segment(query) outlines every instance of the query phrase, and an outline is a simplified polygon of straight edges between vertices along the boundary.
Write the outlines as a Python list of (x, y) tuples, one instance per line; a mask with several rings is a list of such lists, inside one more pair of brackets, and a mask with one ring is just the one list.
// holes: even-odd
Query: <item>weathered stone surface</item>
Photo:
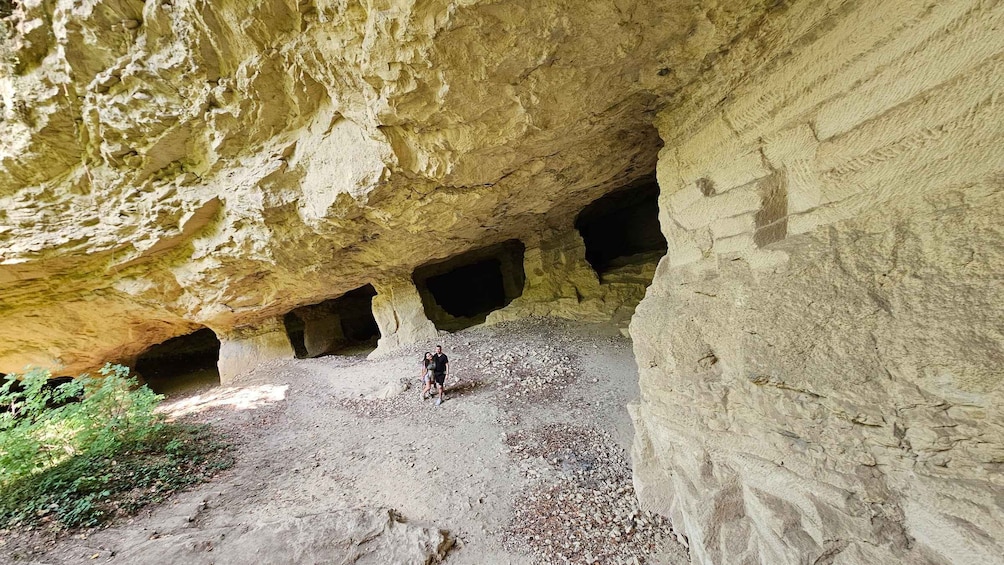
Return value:
[[(924, 6), (912, 3), (797, 3), (765, 20), (758, 36), (739, 40), (707, 76), (680, 94), (685, 103), (662, 112), (658, 120), (666, 144), (659, 161), (662, 224), (670, 249), (630, 327), (641, 372), (642, 399), (632, 409), (636, 424), (635, 481), (643, 503), (671, 516), (697, 563), (1000, 563), (1004, 552), (1004, 412), (1002, 305), (1004, 301), (1004, 232), (999, 221), (1004, 210), (1004, 123), (997, 116), (1003, 85), (1002, 7), (972, 1)], [(710, 92), (730, 92), (720, 104), (706, 105)]]
[[(599, 0), (585, 4), (540, 0), (345, 3), (336, 1), (23, 0), (4, 23), (0, 83), (0, 372), (40, 364), (73, 374), (111, 360), (130, 360), (151, 345), (208, 325), (220, 336), (223, 380), (264, 359), (293, 356), (280, 317), (371, 283), (378, 291), (371, 304), (381, 336), (377, 353), (437, 336), (412, 277), (415, 267), (516, 238), (524, 243), (524, 293), (487, 321), (534, 315), (626, 321), (650, 277), (656, 277), (631, 322), (643, 396), (632, 409), (636, 421), (635, 480), (643, 504), (670, 516), (698, 563), (1001, 563), (1004, 438), (1002, 364), (1004, 125), (999, 113), (1004, 84), (1004, 9), (996, 2), (823, 1), (753, 2)], [(670, 248), (653, 274), (652, 261), (596, 276), (573, 225), (576, 213), (601, 195), (648, 177), (658, 170), (660, 222)]]
[(229, 384), (238, 376), (271, 359), (286, 359), (294, 357), (294, 352), (281, 319), (273, 318), (256, 325), (243, 327), (220, 335), (220, 351), (218, 365), (221, 384)]
[(316, 357), (332, 351), (344, 338), (341, 331), (339, 318), (335, 313), (331, 315), (319, 318), (310, 318), (304, 321), (304, 344), (308, 357)]
[(294, 517), (228, 527), (206, 528), (186, 528), (139, 543), (114, 556), (112, 563), (145, 563), (182, 564), (197, 563), (207, 559), (220, 564), (243, 564), (255, 562), (302, 564), (327, 563), (349, 563), (377, 565), (391, 563), (422, 565), (442, 561), (454, 542), (447, 532), (432, 527), (410, 524), (392, 510), (371, 508), (337, 510), (315, 515)]
[[(17, 370), (27, 363), (62, 366), (71, 373), (110, 359), (129, 359), (152, 344), (204, 325), (226, 332), (366, 285), (387, 286), (422, 264), (470, 249), (528, 235), (572, 214), (603, 193), (652, 173), (660, 142), (651, 120), (660, 98), (696, 76), (702, 61), (762, 11), (698, 6), (697, 0), (669, 3), (602, 0), (584, 10), (559, 2), (391, 1), (369, 6), (338, 2), (175, 2), (24, 0), (5, 24), (0, 163), (0, 307), (6, 323), (0, 333), (0, 370)], [(102, 311), (93, 331), (87, 325)]]
[(373, 313), (381, 333), (376, 354), (395, 349), (405, 344), (434, 339), (439, 335), (434, 325), (426, 316), (418, 290), (410, 279), (402, 278), (377, 287), (378, 294), (373, 298)]
[(612, 320), (625, 324), (642, 298), (646, 288), (652, 279), (657, 258), (607, 274), (602, 282), (586, 260), (584, 243), (578, 232), (569, 225), (561, 229), (549, 230), (537, 238), (530, 239), (528, 248), (524, 255), (524, 269), (526, 280), (522, 295), (506, 307), (489, 314), (487, 322), (491, 323), (531, 316), (551, 316), (590, 321)]

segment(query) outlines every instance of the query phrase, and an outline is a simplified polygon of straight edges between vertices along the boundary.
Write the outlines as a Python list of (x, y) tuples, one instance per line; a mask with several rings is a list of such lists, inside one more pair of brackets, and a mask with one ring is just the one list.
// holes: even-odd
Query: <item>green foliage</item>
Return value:
[[(102, 379), (85, 375), (54, 388), (48, 387), (49, 371), (35, 369), (25, 374), (17, 391), (17, 375), (9, 375), (0, 390), (0, 406), (7, 408), (0, 416), (0, 486), (30, 475), (74, 456), (100, 456), (114, 453), (127, 444), (142, 442), (144, 437), (159, 430), (162, 420), (154, 411), (161, 398), (146, 387), (138, 387), (135, 379), (129, 378), (129, 368), (110, 364), (101, 369)], [(81, 395), (83, 399), (78, 402), (70, 401)]]
[(60, 527), (93, 526), (120, 512), (129, 513), (148, 502), (159, 500), (173, 491), (201, 481), (231, 464), (225, 445), (215, 439), (205, 427), (166, 423), (154, 409), (163, 398), (129, 378), (127, 367), (106, 364), (99, 379), (85, 375), (54, 388), (46, 385), (50, 373), (36, 369), (25, 374), (17, 386), (15, 376), (9, 376), (0, 391), (0, 528), (47, 523)]

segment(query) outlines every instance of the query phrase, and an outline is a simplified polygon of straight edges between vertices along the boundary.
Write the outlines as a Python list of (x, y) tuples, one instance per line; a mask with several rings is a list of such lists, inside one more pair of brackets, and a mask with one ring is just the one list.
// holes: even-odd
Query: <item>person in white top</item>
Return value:
[(433, 357), (431, 352), (425, 352), (421, 364), (421, 368), (420, 377), (423, 383), (422, 396), (422, 400), (424, 400), (431, 397), (431, 391), (433, 383), (433, 368), (434, 364)]

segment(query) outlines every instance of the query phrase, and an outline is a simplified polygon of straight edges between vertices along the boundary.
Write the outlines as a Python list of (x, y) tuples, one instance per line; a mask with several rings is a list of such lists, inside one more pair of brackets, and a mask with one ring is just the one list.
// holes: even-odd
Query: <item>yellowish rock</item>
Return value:
[[(131, 362), (151, 345), (209, 326), (221, 340), (219, 368), (225, 381), (263, 360), (294, 355), (282, 316), (372, 283), (372, 311), (381, 335), (376, 354), (438, 337), (428, 288), (414, 277), (415, 269), (513, 240), (522, 242), (523, 291), (485, 321), (541, 315), (629, 323), (640, 373), (641, 397), (633, 407), (635, 484), (643, 505), (670, 516), (694, 563), (999, 564), (1004, 541), (1004, 432), (1002, 367), (1004, 119), (1004, 8), (994, 2), (723, 2), (610, 0), (582, 3), (505, 0), (271, 1), (20, 0), (0, 27), (0, 372), (40, 364), (71, 375), (111, 361)], [(596, 273), (574, 220), (588, 203), (654, 176), (659, 180), (659, 220), (669, 251)], [(309, 347), (316, 354), (338, 337), (314, 332)]]

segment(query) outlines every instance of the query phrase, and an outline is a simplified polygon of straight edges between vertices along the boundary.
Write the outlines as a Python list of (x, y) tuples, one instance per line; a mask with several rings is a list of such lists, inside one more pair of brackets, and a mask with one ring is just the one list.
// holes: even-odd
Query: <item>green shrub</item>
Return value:
[(162, 398), (129, 377), (129, 368), (108, 364), (100, 371), (102, 378), (83, 376), (54, 388), (46, 385), (50, 373), (36, 369), (25, 374), (17, 386), (15, 376), (8, 376), (0, 391), (0, 528), (47, 523), (58, 528), (96, 525), (119, 512), (130, 513), (149, 501), (158, 501), (173, 491), (201, 481), (231, 464), (226, 445), (215, 438), (206, 427), (168, 423), (154, 410)]
[[(0, 390), (0, 406), (5, 406), (6, 410), (0, 417), (0, 486), (52, 466), (73, 456), (96, 456), (112, 454), (127, 444), (139, 442), (162, 426), (162, 420), (154, 411), (162, 397), (137, 384), (129, 375), (128, 367), (108, 364), (100, 370), (102, 378), (96, 379), (86, 375), (52, 389), (46, 385), (50, 375), (48, 371), (36, 369), (25, 374), (20, 384), (21, 390), (16, 390), (17, 375), (9, 375)], [(81, 394), (84, 398), (78, 402), (68, 402)]]

